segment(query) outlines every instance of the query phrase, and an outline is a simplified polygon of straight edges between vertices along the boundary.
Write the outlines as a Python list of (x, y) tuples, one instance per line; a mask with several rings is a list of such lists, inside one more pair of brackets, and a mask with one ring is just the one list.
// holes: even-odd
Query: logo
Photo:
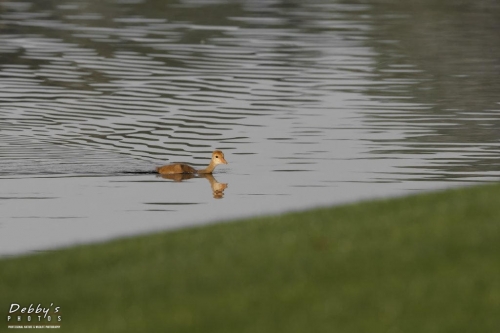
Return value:
[(8, 310), (7, 319), (8, 328), (17, 329), (50, 329), (52, 328), (57, 329), (61, 327), (62, 318), (61, 313), (61, 306), (56, 306), (52, 302), (48, 307), (41, 304), (29, 304), (29, 306), (24, 306), (13, 302)]

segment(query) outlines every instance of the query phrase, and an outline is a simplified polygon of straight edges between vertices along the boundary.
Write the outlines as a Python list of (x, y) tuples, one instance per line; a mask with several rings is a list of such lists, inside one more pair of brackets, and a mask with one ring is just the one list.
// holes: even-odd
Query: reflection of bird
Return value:
[(159, 174), (192, 174), (196, 173), (201, 174), (211, 174), (216, 166), (220, 164), (228, 164), (224, 157), (223, 151), (217, 150), (212, 153), (212, 158), (210, 163), (206, 169), (197, 170), (190, 166), (186, 164), (178, 163), (157, 167), (156, 170)]
[(220, 183), (211, 175), (213, 174), (201, 174), (200, 177), (203, 177), (207, 179), (210, 183), (212, 190), (213, 194), (213, 198), (218, 199), (219, 199), (223, 198), (224, 192), (224, 190), (228, 187), (228, 183)]
[[(223, 198), (224, 194), (224, 190), (228, 187), (228, 183), (220, 183), (214, 178), (212, 174), (206, 173), (202, 173), (198, 175), (201, 178), (206, 178), (210, 183), (213, 194), (213, 198), (218, 199)], [(182, 182), (183, 180), (187, 180), (195, 177), (196, 175), (192, 173), (186, 173), (182, 174), (161, 174), (157, 176), (165, 179), (169, 179), (178, 182)]]

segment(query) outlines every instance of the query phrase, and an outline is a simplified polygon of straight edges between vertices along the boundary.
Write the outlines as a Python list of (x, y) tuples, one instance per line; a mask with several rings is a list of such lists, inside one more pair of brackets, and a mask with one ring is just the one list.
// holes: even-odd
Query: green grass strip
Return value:
[[(11, 303), (61, 306), (61, 332), (274, 332), (371, 332), (440, 332), (500, 332), (500, 185), (489, 185), (386, 200), (376, 201), (213, 225), (77, 247), (36, 255), (0, 260), (0, 312), (5, 319)], [(4, 318), (0, 331), (8, 326)]]

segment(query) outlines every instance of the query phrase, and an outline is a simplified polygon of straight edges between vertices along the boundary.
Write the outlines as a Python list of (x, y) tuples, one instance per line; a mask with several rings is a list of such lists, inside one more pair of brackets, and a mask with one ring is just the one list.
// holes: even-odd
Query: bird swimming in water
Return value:
[(171, 164), (155, 168), (159, 174), (211, 174), (217, 165), (222, 164), (227, 164), (229, 163), (225, 160), (223, 152), (219, 150), (215, 150), (212, 154), (212, 158), (210, 164), (204, 169), (197, 170), (190, 166), (186, 164), (180, 163)]

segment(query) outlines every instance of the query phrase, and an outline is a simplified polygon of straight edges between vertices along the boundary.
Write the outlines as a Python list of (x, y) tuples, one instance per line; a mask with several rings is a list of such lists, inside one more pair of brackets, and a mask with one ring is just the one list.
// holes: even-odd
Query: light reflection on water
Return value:
[[(499, 177), (500, 100), (497, 95), (500, 85), (499, 43), (484, 42), (497, 38), (498, 8), (473, 7), (465, 14), (451, 4), (429, 11), (424, 2), (410, 11), (387, 2), (367, 6), (340, 2), (249, 1), (231, 2), (161, 1), (85, 1), (77, 2), (0, 2), (0, 235), (0, 254), (14, 253), (252, 215), (273, 213), (479, 181), (492, 181)], [(214, 148), (223, 149), (230, 165), (217, 168), (214, 179), (165, 179), (149, 173), (155, 166), (178, 161), (204, 166)], [(467, 20), (467, 30), (457, 23)]]

